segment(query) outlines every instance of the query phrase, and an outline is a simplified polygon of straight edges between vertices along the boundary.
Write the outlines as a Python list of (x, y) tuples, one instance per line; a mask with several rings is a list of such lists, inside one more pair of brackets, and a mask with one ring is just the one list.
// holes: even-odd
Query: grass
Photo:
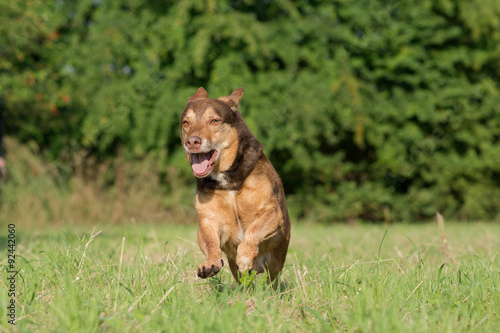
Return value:
[[(179, 332), (223, 331), (228, 332), (262, 331), (271, 332), (337, 331), (360, 332), (495, 332), (500, 324), (500, 267), (496, 258), (500, 250), (500, 225), (471, 223), (467, 224), (447, 224), (441, 233), (436, 224), (414, 225), (394, 225), (388, 228), (372, 225), (347, 226), (343, 225), (294, 225), (287, 261), (278, 291), (268, 287), (260, 276), (241, 286), (235, 284), (227, 266), (214, 278), (203, 280), (196, 278), (196, 266), (204, 259), (196, 243), (196, 227), (179, 225), (140, 225), (98, 226), (94, 228), (51, 228), (27, 230), (17, 226), (16, 264), (21, 270), (17, 282), (18, 296), (16, 329), (20, 332), (134, 332), (138, 331)], [(7, 332), (13, 328), (6, 321), (7, 292), (0, 294), (0, 329)], [(4, 259), (1, 286), (6, 289), (6, 264)]]

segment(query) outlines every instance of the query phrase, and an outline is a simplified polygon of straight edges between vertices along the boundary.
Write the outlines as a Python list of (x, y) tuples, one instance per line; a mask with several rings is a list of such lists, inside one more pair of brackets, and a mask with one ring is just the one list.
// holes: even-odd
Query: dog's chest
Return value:
[(234, 191), (228, 191), (226, 196), (227, 206), (232, 210), (235, 222), (221, 226), (221, 245), (225, 246), (224, 245), (228, 243), (233, 244), (237, 246), (243, 239), (244, 231), (241, 218), (240, 211), (238, 208), (237, 197), (237, 193)]

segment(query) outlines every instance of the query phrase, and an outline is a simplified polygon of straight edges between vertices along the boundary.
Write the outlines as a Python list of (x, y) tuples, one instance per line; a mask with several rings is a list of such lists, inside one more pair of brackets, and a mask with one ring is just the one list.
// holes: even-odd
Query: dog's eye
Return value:
[(213, 119), (209, 122), (212, 124), (215, 124), (221, 122), (217, 119)]
[(190, 123), (186, 120), (185, 120), (182, 122), (183, 126), (188, 126), (189, 124)]

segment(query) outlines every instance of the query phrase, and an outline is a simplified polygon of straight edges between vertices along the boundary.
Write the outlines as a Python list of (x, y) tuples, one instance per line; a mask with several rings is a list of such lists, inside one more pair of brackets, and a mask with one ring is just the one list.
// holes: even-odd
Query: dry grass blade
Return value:
[(96, 227), (94, 227), (91, 233), (91, 235), (88, 242), (85, 245), (82, 257), (78, 266), (79, 272), (79, 276), (84, 263), (84, 261), (86, 256), (86, 252), (90, 244), (95, 238), (98, 235), (103, 231), (98, 231), (98, 232), (94, 234), (95, 228)]
[(436, 214), (436, 218), (439, 232), (441, 237), (441, 250), (446, 257), (453, 263), (455, 263), (455, 260), (449, 255), (448, 250), (448, 245), (444, 224), (444, 220), (442, 216), (438, 211)]
[(125, 241), (125, 237), (122, 238), (122, 243), (120, 259), (118, 275), (117, 280), (116, 290), (114, 308), (115, 313), (116, 311), (118, 298), (119, 292), (119, 288), (121, 273), (122, 266), (123, 260), (124, 245)]
[(390, 211), (388, 207), (384, 207), (383, 210), (384, 217), (385, 221), (385, 226), (388, 227), (392, 224), (391, 223)]
[(158, 303), (155, 309), (151, 312), (154, 313), (159, 309), (161, 305), (165, 300), (169, 294), (173, 291), (174, 287), (173, 285), (166, 293)]
[(414, 289), (411, 293), (406, 299), (408, 301), (411, 297), (422, 284), (423, 283), (423, 279)]
[(145, 290), (143, 294), (129, 307), (128, 312), (132, 312), (135, 307), (142, 298), (147, 294), (148, 290)]

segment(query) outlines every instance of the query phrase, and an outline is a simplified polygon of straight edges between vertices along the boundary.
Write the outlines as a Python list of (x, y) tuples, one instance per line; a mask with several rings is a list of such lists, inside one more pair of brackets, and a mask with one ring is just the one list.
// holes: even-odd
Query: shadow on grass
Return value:
[(269, 293), (274, 296), (284, 297), (288, 293), (293, 290), (294, 286), (292, 283), (284, 279), (278, 278), (277, 283), (268, 283), (268, 274), (262, 274), (256, 275), (252, 275), (241, 278), (239, 283), (235, 281), (231, 276), (231, 281), (223, 281), (224, 277), (218, 275), (208, 279), (207, 283), (201, 283), (203, 284), (207, 284), (214, 293), (216, 297), (231, 295), (238, 295), (251, 293), (252, 294)]

